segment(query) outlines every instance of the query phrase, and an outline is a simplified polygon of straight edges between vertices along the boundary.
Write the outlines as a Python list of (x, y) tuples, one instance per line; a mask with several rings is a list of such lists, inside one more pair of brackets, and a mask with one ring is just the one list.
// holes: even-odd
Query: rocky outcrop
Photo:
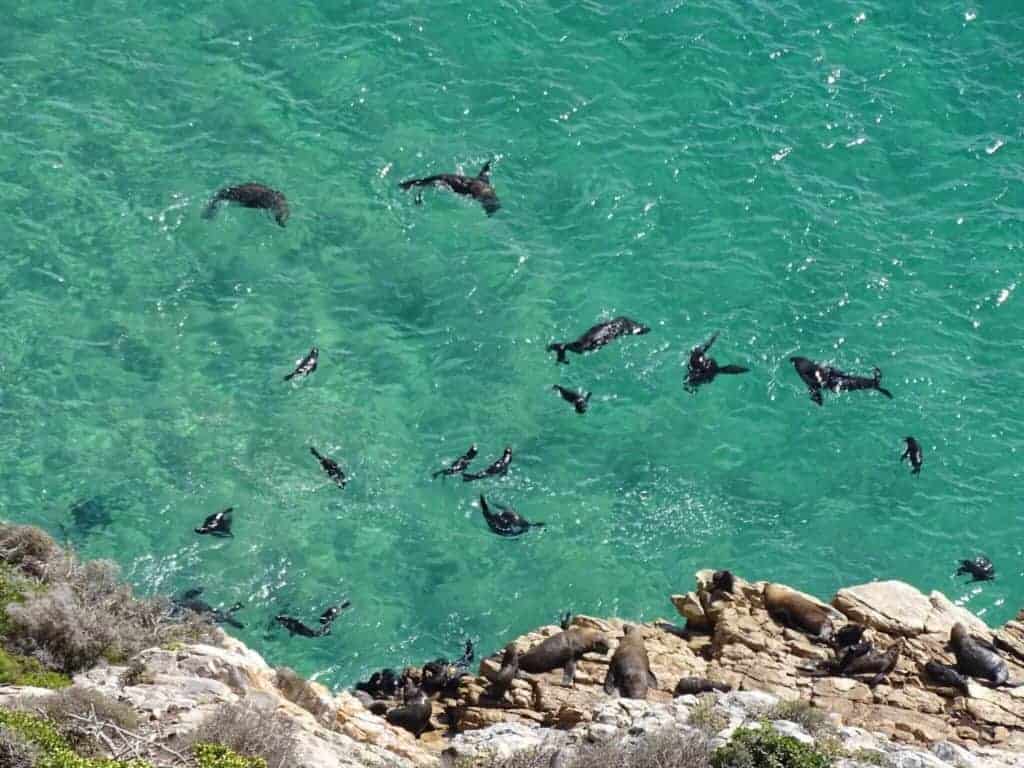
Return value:
[[(500, 654), (483, 660), (477, 675), (468, 675), (434, 701), (433, 729), (417, 739), (369, 711), (361, 699), (345, 691), (336, 694), (285, 669), (275, 669), (243, 644), (221, 633), (215, 642), (145, 650), (124, 667), (103, 665), (78, 676), (74, 682), (131, 705), (145, 725), (146, 735), (171, 746), (178, 745), (223, 703), (250, 702), (275, 711), (296, 727), (296, 766), (426, 767), (489, 755), (504, 755), (534, 745), (569, 754), (587, 744), (641, 737), (667, 727), (694, 728), (694, 709), (713, 706), (723, 721), (704, 734), (721, 744), (740, 723), (756, 723), (776, 701), (803, 700), (828, 713), (848, 753), (878, 751), (888, 766), (1014, 766), (1007, 754), (1024, 752), (1024, 687), (993, 689), (971, 682), (966, 692), (932, 685), (921, 674), (927, 660), (954, 661), (945, 647), (953, 623), (964, 622), (976, 634), (993, 642), (1010, 666), (1010, 679), (1024, 681), (1024, 612), (995, 632), (938, 593), (926, 595), (901, 582), (879, 582), (840, 590), (830, 605), (796, 591), (786, 592), (832, 616), (836, 627), (853, 620), (867, 627), (867, 636), (881, 650), (901, 641), (904, 649), (895, 669), (878, 685), (846, 677), (811, 677), (800, 670), (832, 657), (831, 648), (769, 615), (763, 600), (765, 583), (735, 579), (731, 591), (713, 587), (711, 571), (701, 571), (694, 591), (670, 600), (686, 621), (685, 629), (665, 622), (641, 625), (651, 669), (659, 681), (644, 701), (610, 698), (601, 687), (625, 625), (621, 620), (575, 616), (573, 625), (599, 631), (608, 637), (610, 652), (585, 654), (577, 663), (574, 686), (562, 685), (562, 670), (521, 676), (497, 699), (490, 684), (500, 668)], [(675, 685), (682, 677), (702, 677), (731, 685), (733, 693), (672, 698)], [(513, 641), (521, 653), (562, 629), (548, 625)], [(802, 740), (813, 738), (794, 724), (780, 721), (772, 727)], [(0, 690), (0, 706), (8, 705), (19, 690)]]
[[(764, 582), (749, 583), (737, 577), (731, 593), (712, 588), (712, 571), (698, 572), (696, 591), (669, 598), (686, 622), (687, 632), (662, 622), (642, 626), (652, 669), (661, 684), (649, 693), (648, 702), (669, 704), (676, 681), (687, 676), (705, 677), (731, 685), (737, 691), (763, 691), (787, 700), (802, 699), (837, 715), (844, 724), (882, 733), (899, 742), (923, 744), (951, 741), (974, 748), (988, 746), (1024, 751), (1024, 687), (993, 689), (971, 682), (967, 694), (930, 684), (923, 676), (924, 663), (932, 659), (954, 663), (946, 646), (953, 623), (964, 622), (975, 634), (995, 642), (1011, 666), (1011, 680), (1024, 680), (1024, 613), (996, 632), (939, 593), (925, 595), (903, 582), (878, 582), (840, 590), (830, 606), (809, 595), (790, 591), (830, 614), (837, 626), (854, 621), (867, 627), (867, 636), (882, 650), (902, 639), (905, 648), (895, 670), (882, 683), (871, 688), (865, 680), (842, 677), (810, 677), (800, 670), (832, 657), (832, 650), (798, 630), (782, 625), (770, 616), (763, 603)], [(560, 670), (516, 682), (503, 701), (492, 701), (487, 694), (488, 679), (498, 673), (499, 656), (482, 661), (479, 677), (463, 679), (458, 697), (439, 702), (437, 712), (457, 712), (462, 730), (482, 729), (499, 723), (567, 729), (591, 722), (607, 699), (601, 687), (612, 653), (605, 655), (587, 654), (578, 665), (574, 688), (562, 687)], [(572, 623), (605, 632), (614, 648), (623, 634), (623, 622), (579, 616)], [(514, 641), (524, 651), (561, 629), (549, 625)]]

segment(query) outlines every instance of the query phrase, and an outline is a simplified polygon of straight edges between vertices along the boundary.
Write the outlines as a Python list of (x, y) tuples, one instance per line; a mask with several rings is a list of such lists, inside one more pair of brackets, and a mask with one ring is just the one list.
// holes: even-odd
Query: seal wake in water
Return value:
[(264, 209), (271, 211), (276, 221), (281, 227), (285, 227), (290, 214), (289, 208), (283, 193), (258, 183), (246, 183), (239, 185), (226, 187), (218, 191), (209, 202), (203, 213), (204, 218), (213, 218), (222, 202), (236, 202), (244, 207)]
[[(453, 192), (460, 195), (469, 196), (480, 202), (488, 216), (493, 215), (500, 207), (500, 203), (494, 190), (490, 183), (490, 170), (491, 162), (487, 161), (476, 177), (469, 177), (459, 174), (440, 174), (418, 179), (412, 179), (401, 182), (400, 187), (406, 191), (413, 187), (434, 186), (446, 187)], [(419, 194), (416, 200), (418, 204), (422, 202), (422, 198)]]

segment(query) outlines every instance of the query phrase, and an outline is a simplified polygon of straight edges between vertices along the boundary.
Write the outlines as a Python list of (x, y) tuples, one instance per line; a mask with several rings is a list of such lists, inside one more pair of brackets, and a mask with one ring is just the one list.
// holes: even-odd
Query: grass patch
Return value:
[(812, 736), (817, 737), (834, 731), (832, 724), (824, 711), (803, 700), (781, 701), (763, 712), (762, 717), (769, 720), (785, 720), (794, 722)]
[(688, 723), (707, 734), (715, 734), (728, 726), (729, 720), (725, 713), (716, 707), (716, 699), (712, 696), (700, 696), (696, 705), (691, 708)]
[(0, 685), (30, 686), (39, 688), (58, 689), (72, 685), (69, 677), (60, 673), (47, 670), (37, 659), (9, 653), (0, 647)]

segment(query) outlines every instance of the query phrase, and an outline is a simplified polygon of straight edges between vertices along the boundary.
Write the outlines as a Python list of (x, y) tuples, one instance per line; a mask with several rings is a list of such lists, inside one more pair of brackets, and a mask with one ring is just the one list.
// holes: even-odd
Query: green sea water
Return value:
[[(377, 668), (457, 654), (467, 636), (485, 653), (566, 611), (648, 620), (674, 614), (667, 595), (691, 588), (696, 568), (730, 568), (746, 578), (779, 580), (828, 598), (840, 586), (892, 577), (947, 594), (995, 625), (1024, 605), (1022, 474), (1024, 307), (1024, 16), (1010, 0), (914, 2), (775, 0), (298, 3), (3, 2), (0, 29), (0, 419), (0, 517), (42, 526), (89, 557), (113, 557), (142, 592), (171, 594), (201, 584), (210, 603), (244, 602), (242, 638), (270, 660), (341, 687)], [(894, 399), (857, 391), (814, 406), (787, 359), (796, 353), (866, 375), (877, 364)], [(396, 183), (411, 176), (478, 168), (490, 157), (502, 210), (489, 219), (475, 202), (428, 189), (420, 207)], [(199, 215), (214, 189), (256, 179), (286, 193), (293, 215), (283, 230), (262, 212), (228, 207), (211, 221)], [(622, 313), (653, 328), (559, 367), (544, 347)], [(716, 359), (753, 369), (688, 395), (681, 387), (689, 349), (717, 330)], [(482, 468), (511, 444), (515, 458), (507, 477), (470, 484), (430, 476), (477, 441)], [(313, 623), (323, 607), (346, 595), (354, 604), (325, 639), (291, 638), (267, 621), (284, 611)], [(489, 533), (475, 504), (478, 492), (548, 526), (511, 541)], [(954, 575), (958, 559), (983, 553), (996, 563), (997, 580), (972, 586)], [(214, 541), (191, 532), (208, 513), (233, 505), (235, 538)], [(330, 484), (308, 452), (311, 444), (339, 460), (352, 478), (344, 491)], [(919, 478), (898, 462), (905, 434), (918, 437), (926, 456)], [(298, 383), (281, 379), (314, 343), (321, 351), (319, 370)], [(594, 392), (584, 417), (550, 391), (555, 382)]]

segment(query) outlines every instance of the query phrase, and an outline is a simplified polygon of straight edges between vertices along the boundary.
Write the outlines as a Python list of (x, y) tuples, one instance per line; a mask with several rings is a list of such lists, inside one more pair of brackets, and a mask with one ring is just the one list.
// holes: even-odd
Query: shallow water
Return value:
[[(1, 515), (67, 537), (88, 557), (113, 557), (143, 591), (168, 593), (201, 584), (210, 603), (244, 601), (242, 637), (272, 661), (344, 686), (377, 667), (458, 654), (467, 635), (486, 653), (565, 610), (646, 620), (674, 614), (666, 596), (689, 588), (696, 568), (728, 566), (747, 578), (779, 580), (827, 597), (842, 585), (892, 577), (944, 592), (996, 624), (1022, 607), (1024, 519), (1019, 505), (1022, 405), (1024, 21), (1015, 2), (937, 2), (915, 11), (880, 2), (707, 0), (701, 2), (415, 3), (251, 5), (5, 2), (0, 37), (0, 203), (0, 313)], [(460, 169), (472, 174), (489, 157), (503, 210), (489, 219), (475, 202), (427, 189), (422, 207), (396, 187), (400, 179)], [(894, 399), (857, 391), (813, 405), (787, 359), (797, 353), (866, 375), (877, 364)], [(260, 212), (229, 207), (209, 222), (199, 213), (218, 186), (258, 179), (286, 192), (293, 214), (285, 230)], [(623, 313), (654, 328), (559, 367), (544, 346)], [(681, 387), (689, 349), (718, 330), (715, 358), (753, 369), (687, 395)], [(511, 444), (516, 456), (506, 478), (469, 484), (429, 476), (478, 441), (480, 469)], [(512, 541), (491, 535), (474, 504), (480, 492), (548, 525)], [(310, 641), (266, 624), (279, 611), (310, 621), (341, 595), (354, 601), (329, 637)], [(953, 576), (957, 559), (983, 552), (995, 561), (998, 580), (978, 585)], [(235, 538), (215, 541), (191, 533), (209, 512), (236, 507)], [(352, 479), (343, 491), (330, 484), (307, 451), (310, 444), (340, 460)], [(322, 350), (318, 371), (289, 385), (281, 379), (313, 343)], [(916, 435), (926, 454), (919, 478), (898, 462), (903, 435)], [(595, 393), (584, 417), (549, 391), (555, 382)]]

